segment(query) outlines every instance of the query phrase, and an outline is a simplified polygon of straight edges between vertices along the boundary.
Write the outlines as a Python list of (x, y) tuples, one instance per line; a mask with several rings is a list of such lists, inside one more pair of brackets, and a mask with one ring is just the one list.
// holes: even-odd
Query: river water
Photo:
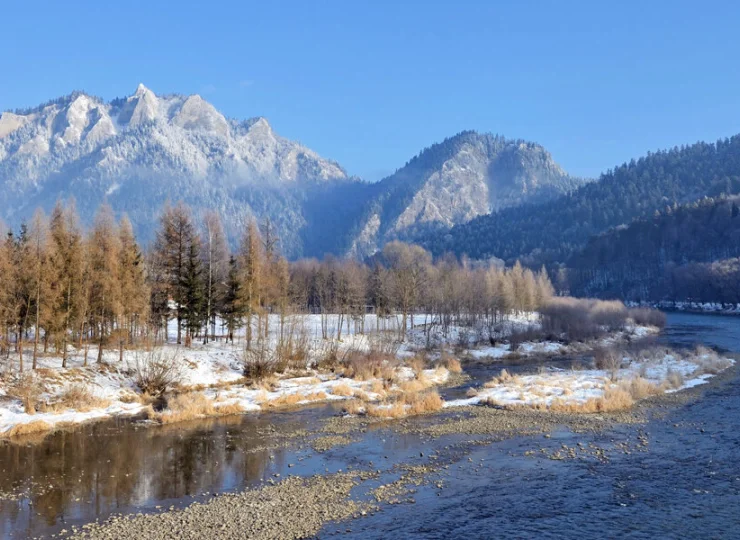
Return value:
[[(417, 487), (412, 503), (385, 506), (382, 511), (347, 524), (328, 524), (320, 537), (344, 536), (361, 538), (540, 537), (740, 537), (740, 385), (735, 381), (708, 389), (702, 400), (670, 410), (663, 417), (638, 425), (619, 425), (602, 434), (574, 434), (564, 430), (548, 438), (521, 437), (481, 446), (471, 445), (452, 458), (443, 477), (444, 490), (432, 483)], [(361, 435), (356, 443), (317, 453), (307, 444), (293, 444), (280, 434), (295, 431), (319, 432), (324, 419), (338, 412), (335, 406), (324, 405), (285, 413), (255, 414), (181, 425), (148, 428), (129, 420), (115, 420), (50, 435), (42, 441), (23, 445), (0, 443), (0, 536), (11, 538), (51, 535), (115, 513), (145, 512), (183, 506), (217, 493), (253, 487), (268, 479), (291, 474), (304, 475), (367, 467), (391, 470), (393, 464), (422, 462), (421, 456), (456, 442), (455, 436), (433, 441), (382, 427)], [(668, 325), (660, 340), (674, 346), (708, 345), (727, 352), (740, 353), (740, 318), (676, 313), (668, 315)], [(622, 442), (626, 451), (611, 451), (607, 462), (587, 458), (554, 460), (545, 457), (563, 444), (574, 446), (578, 443), (610, 447)], [(538, 458), (524, 454), (535, 444), (546, 452)]]

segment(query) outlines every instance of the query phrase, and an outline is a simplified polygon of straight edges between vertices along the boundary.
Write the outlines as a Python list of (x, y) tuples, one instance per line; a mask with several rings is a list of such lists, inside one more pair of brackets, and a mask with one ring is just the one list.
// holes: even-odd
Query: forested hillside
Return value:
[(456, 226), (448, 233), (429, 237), (423, 244), (437, 255), (447, 252), (478, 258), (498, 257), (508, 261), (519, 259), (531, 265), (566, 261), (571, 254), (583, 247), (592, 236), (639, 218), (651, 216), (658, 210), (710, 196), (740, 192), (740, 135), (711, 144), (704, 143), (653, 153), (604, 173), (599, 180), (548, 202), (504, 210), (475, 219), (466, 224)]
[(617, 297), (632, 300), (679, 300), (701, 302), (740, 303), (740, 196), (716, 199), (708, 198), (688, 205), (668, 207), (654, 217), (639, 220), (626, 227), (620, 228), (592, 239), (584, 250), (570, 259), (568, 266), (568, 275), (572, 293), (579, 295)]

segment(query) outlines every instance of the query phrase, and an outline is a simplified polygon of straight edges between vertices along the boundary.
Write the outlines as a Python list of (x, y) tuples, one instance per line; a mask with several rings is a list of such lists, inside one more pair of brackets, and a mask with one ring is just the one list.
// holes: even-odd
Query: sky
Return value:
[(425, 147), (468, 128), (538, 142), (571, 174), (593, 178), (606, 169), (655, 150), (703, 140), (711, 141), (740, 132), (740, 39), (737, 34), (740, 1), (651, 1), (589, 2), (553, 1), (308, 1), (137, 1), (22, 1), (0, 5), (3, 22), (0, 73), (0, 110), (30, 107), (78, 89), (108, 99), (132, 94), (140, 81), (157, 93), (198, 93), (231, 118), (266, 117), (277, 132), (335, 160), (351, 173), (373, 181), (393, 172)]

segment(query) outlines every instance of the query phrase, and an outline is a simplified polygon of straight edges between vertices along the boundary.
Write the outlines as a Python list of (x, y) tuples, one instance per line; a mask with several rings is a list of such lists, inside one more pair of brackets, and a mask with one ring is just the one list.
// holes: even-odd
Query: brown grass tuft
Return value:
[(104, 408), (110, 405), (110, 401), (94, 395), (85, 385), (78, 384), (66, 388), (60, 395), (57, 401), (50, 405), (51, 410), (57, 412), (72, 409), (82, 412), (87, 412), (94, 409)]
[(365, 413), (365, 405), (359, 400), (354, 399), (352, 400), (348, 400), (343, 406), (343, 411), (347, 414), (355, 415), (359, 415)]
[(27, 423), (17, 424), (3, 434), (11, 438), (51, 431), (52, 427), (49, 423), (41, 420), (37, 420)]
[(332, 394), (339, 396), (348, 397), (353, 396), (355, 392), (353, 388), (349, 386), (346, 382), (341, 382), (341, 383), (334, 385), (331, 389)]
[(442, 366), (452, 373), (461, 373), (463, 370), (460, 361), (456, 358), (449, 356), (444, 356), (440, 362), (441, 366)]

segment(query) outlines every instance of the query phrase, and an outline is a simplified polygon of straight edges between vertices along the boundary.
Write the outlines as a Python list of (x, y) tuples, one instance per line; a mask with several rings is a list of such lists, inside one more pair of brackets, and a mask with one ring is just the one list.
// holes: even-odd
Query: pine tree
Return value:
[(177, 343), (182, 344), (182, 331), (185, 307), (187, 303), (187, 292), (184, 287), (186, 281), (187, 263), (190, 251), (197, 235), (192, 219), (190, 208), (181, 202), (175, 207), (166, 206), (160, 221), (160, 228), (157, 232), (154, 249), (155, 272), (160, 276), (160, 284), (164, 289), (163, 294), (174, 302), (175, 315), (177, 320)]
[(229, 260), (229, 266), (224, 293), (220, 301), (219, 310), (226, 326), (227, 334), (227, 341), (234, 342), (234, 333), (240, 326), (244, 313), (241, 300), (242, 295), (241, 290), (241, 274), (237, 260), (233, 255)]
[(198, 236), (193, 236), (190, 240), (187, 250), (184, 273), (182, 277), (181, 287), (183, 292), (182, 299), (182, 310), (187, 332), (186, 342), (189, 346), (193, 338), (198, 333), (204, 321), (204, 299), (203, 274), (200, 256), (200, 245)]

